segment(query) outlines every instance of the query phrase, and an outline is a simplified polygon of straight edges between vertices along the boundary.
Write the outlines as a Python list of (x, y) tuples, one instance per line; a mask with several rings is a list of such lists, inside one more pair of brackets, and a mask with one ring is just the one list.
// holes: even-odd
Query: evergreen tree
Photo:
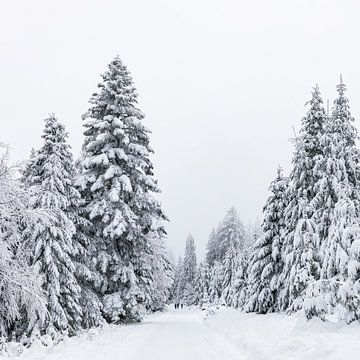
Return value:
[(216, 230), (213, 228), (210, 234), (206, 249), (206, 261), (210, 268), (211, 267), (212, 267), (214, 263), (218, 258), (217, 249), (218, 245), (217, 238)]
[(180, 256), (176, 265), (174, 272), (174, 280), (172, 290), (172, 297), (175, 303), (180, 303), (181, 299), (182, 289), (181, 290), (182, 282), (182, 277), (183, 261), (181, 256)]
[(264, 218), (262, 226), (263, 235), (258, 238), (254, 246), (252, 262), (249, 268), (249, 279), (248, 300), (246, 306), (246, 311), (252, 311), (260, 313), (266, 313), (270, 311), (275, 311), (276, 305), (276, 299), (278, 288), (278, 278), (283, 269), (283, 264), (281, 256), (282, 250), (282, 235), (285, 227), (284, 216), (284, 212), (287, 205), (287, 200), (286, 196), (288, 181), (283, 175), (281, 167), (279, 168), (276, 179), (271, 183), (270, 188), (271, 195), (269, 197), (263, 210), (264, 214)]
[(236, 209), (232, 207), (228, 211), (223, 221), (219, 225), (217, 233), (219, 261), (221, 261), (223, 265), (222, 292), (222, 301), (229, 306), (233, 301), (233, 291), (232, 291), (235, 279), (235, 275), (240, 265), (241, 254), (245, 251), (245, 232), (244, 227), (238, 216)]
[(150, 259), (151, 269), (152, 267), (153, 278), (157, 281), (153, 281), (152, 284), (151, 297), (148, 303), (148, 309), (151, 311), (159, 311), (164, 309), (168, 300), (169, 300), (172, 286), (174, 281), (174, 270), (165, 246), (164, 239), (159, 239), (155, 232), (155, 236), (151, 239), (152, 249), (153, 256)]
[(224, 261), (223, 266), (222, 290), (222, 302), (227, 305), (231, 306), (233, 299), (233, 288), (235, 280), (235, 276), (237, 272), (239, 265), (239, 260), (241, 255), (238, 251), (232, 243), (226, 253)]
[(72, 184), (72, 159), (69, 146), (66, 142), (67, 134), (63, 125), (52, 115), (45, 120), (45, 127), (43, 136), (44, 144), (32, 160), (33, 166), (33, 173), (28, 172), (28, 177), (24, 182), (30, 185), (31, 203), (33, 209), (45, 209), (50, 216), (51, 222), (40, 220), (25, 231), (28, 235), (30, 246), (33, 250), (32, 263), (41, 276), (43, 289), (47, 298), (48, 317), (40, 329), (52, 334), (57, 332), (75, 334), (80, 328), (82, 312), (80, 304), (80, 287), (75, 276), (76, 268), (72, 258), (78, 250), (74, 240), (75, 228), (70, 211), (72, 205), (72, 199), (78, 198), (78, 194)]
[(117, 56), (102, 77), (103, 81), (98, 86), (100, 91), (93, 95), (90, 101), (91, 107), (84, 116), (85, 137), (80, 168), (83, 169), (78, 180), (82, 195), (85, 200), (85, 214), (93, 225), (92, 271), (97, 273), (95, 288), (102, 298), (104, 315), (108, 321), (140, 320), (152, 300), (152, 291), (154, 287), (154, 255), (155, 248), (151, 243), (156, 237), (161, 242), (165, 235), (163, 222), (166, 218), (153, 194), (160, 192), (153, 174), (153, 166), (148, 156), (153, 152), (149, 144), (149, 131), (142, 123), (144, 115), (137, 107), (137, 95), (130, 73)]
[(208, 264), (206, 263), (201, 262), (198, 267), (197, 272), (195, 284), (196, 304), (197, 304), (201, 307), (209, 304), (209, 299), (210, 301), (209, 295), (210, 277)]
[(248, 269), (249, 265), (248, 252), (240, 253), (237, 259), (235, 274), (234, 275), (232, 285), (230, 289), (228, 305), (235, 307), (235, 308), (244, 309), (247, 297), (248, 297)]
[(329, 119), (323, 139), (324, 149), (325, 178), (327, 186), (327, 217), (328, 233), (323, 246), (324, 256), (320, 282), (317, 286), (320, 293), (327, 294), (328, 307), (323, 306), (317, 312), (314, 304), (308, 317), (331, 311), (341, 303), (341, 313), (340, 317), (348, 322), (359, 319), (359, 281), (360, 277), (357, 244), (360, 235), (359, 220), (360, 211), (359, 186), (359, 153), (355, 143), (358, 137), (356, 130), (353, 125), (353, 119), (350, 112), (348, 100), (345, 95), (346, 87), (341, 81), (337, 88), (339, 95), (335, 101), (331, 117)]
[[(318, 87), (313, 88), (312, 98), (307, 104), (311, 107), (303, 119), (299, 138), (296, 139), (296, 146), (293, 161), (293, 169), (290, 175), (290, 184), (288, 192), (289, 202), (285, 212), (285, 218), (286, 226), (284, 232), (284, 250), (282, 255), (284, 259), (284, 269), (279, 278), (282, 287), (279, 297), (280, 308), (295, 311), (302, 307), (302, 302), (304, 298), (304, 290), (310, 282), (319, 279), (319, 239), (317, 239), (317, 228), (313, 218), (315, 210), (313, 203), (316, 192), (316, 185), (318, 181), (318, 175), (314, 171), (323, 154), (323, 149), (321, 145), (321, 139), (324, 133), (324, 127), (326, 116)], [(302, 277), (298, 278), (301, 272)]]
[(287, 255), (285, 269), (290, 269), (288, 276), (288, 283), (287, 285), (291, 301), (289, 306), (288, 311), (293, 312), (297, 311), (303, 308), (303, 305), (307, 288), (311, 284), (319, 278), (320, 269), (319, 248), (319, 241), (316, 224), (311, 218), (311, 214), (313, 214), (313, 208), (308, 204), (308, 200), (304, 197), (298, 201), (299, 220), (293, 235), (293, 246), (292, 251)]
[(209, 293), (210, 303), (213, 304), (217, 304), (221, 303), (222, 292), (223, 288), (223, 282), (224, 270), (223, 265), (220, 261), (215, 261), (213, 265), (210, 269), (210, 274)]
[(217, 247), (217, 260), (223, 262), (225, 261), (226, 254), (230, 251), (243, 251), (245, 248), (245, 232), (244, 227), (241, 221), (235, 208), (231, 207), (227, 212), (225, 217), (223, 221), (219, 224), (216, 235), (218, 244)]
[(186, 241), (185, 251), (182, 271), (180, 288), (182, 293), (181, 297), (185, 304), (190, 305), (194, 305), (196, 301), (195, 287), (196, 273), (196, 251), (194, 239), (190, 233)]

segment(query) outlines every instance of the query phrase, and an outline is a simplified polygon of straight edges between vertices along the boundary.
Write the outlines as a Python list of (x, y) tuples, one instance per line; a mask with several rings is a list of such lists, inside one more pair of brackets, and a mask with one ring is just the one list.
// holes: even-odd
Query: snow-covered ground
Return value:
[(216, 311), (215, 315), (204, 317), (205, 313), (195, 309), (185, 309), (183, 310), (171, 310), (151, 315), (142, 323), (124, 326), (107, 326), (100, 332), (95, 331), (67, 340), (52, 348), (36, 345), (24, 352), (19, 358), (29, 360), (137, 360), (238, 360), (247, 359), (251, 360), (320, 359), (332, 360), (339, 359), (358, 359), (360, 355), (360, 325), (343, 326), (317, 321), (306, 322), (299, 316), (289, 317), (277, 314), (265, 315), (244, 314), (232, 309), (221, 309)]
[(206, 327), (210, 331), (231, 344), (242, 352), (246, 359), (267, 360), (343, 360), (360, 359), (360, 325), (355, 323), (350, 325), (330, 323), (325, 323), (318, 319), (314, 319), (309, 322), (300, 314), (289, 316), (278, 314), (259, 315), (242, 313), (232, 309), (221, 309), (212, 317), (205, 321)]

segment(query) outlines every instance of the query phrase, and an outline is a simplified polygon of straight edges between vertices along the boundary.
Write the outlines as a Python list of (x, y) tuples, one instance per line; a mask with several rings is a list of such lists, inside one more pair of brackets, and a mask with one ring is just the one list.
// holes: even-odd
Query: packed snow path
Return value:
[(23, 354), (22, 359), (35, 360), (123, 360), (170, 360), (241, 360), (246, 358), (236, 348), (208, 330), (203, 321), (203, 313), (198, 310), (183, 309), (185, 310), (170, 310), (166, 312), (154, 314), (148, 317), (141, 323), (130, 325), (114, 327), (109, 331), (88, 335), (86, 339), (69, 339), (51, 349), (46, 350), (40, 349), (30, 349), (29, 353)]

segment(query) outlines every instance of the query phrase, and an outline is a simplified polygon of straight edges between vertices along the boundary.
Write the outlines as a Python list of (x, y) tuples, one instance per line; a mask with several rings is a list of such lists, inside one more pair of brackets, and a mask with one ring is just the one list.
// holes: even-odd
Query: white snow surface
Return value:
[(244, 313), (233, 309), (225, 308), (215, 311), (214, 316), (208, 318), (205, 323), (209, 331), (230, 343), (237, 349), (242, 352), (244, 358), (251, 360), (326, 360), (354, 360), (360, 358), (360, 324), (356, 323), (349, 325), (342, 323), (324, 322), (317, 318), (307, 321), (302, 311), (290, 316), (277, 313), (264, 315)]
[(174, 310), (170, 309), (166, 312), (153, 314), (147, 317), (143, 323), (120, 326), (107, 326), (101, 330), (92, 330), (88, 333), (68, 339), (53, 347), (46, 347), (36, 344), (22, 353), (17, 359), (36, 360), (116, 360), (120, 359), (135, 360), (238, 360), (246, 359), (253, 360), (315, 359), (319, 360), (358, 359), (360, 352), (360, 324), (349, 325), (326, 323), (316, 320), (308, 322), (300, 315), (290, 316), (275, 314), (263, 315), (247, 314), (231, 309), (222, 308), (216, 310), (214, 315), (206, 315), (206, 311), (195, 309)]

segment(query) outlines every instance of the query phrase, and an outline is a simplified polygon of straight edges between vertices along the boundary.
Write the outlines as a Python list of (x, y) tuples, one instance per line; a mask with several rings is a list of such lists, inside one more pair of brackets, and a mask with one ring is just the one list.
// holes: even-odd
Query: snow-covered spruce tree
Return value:
[(187, 239), (186, 242), (184, 258), (180, 284), (181, 294), (181, 300), (187, 305), (194, 305), (196, 301), (195, 287), (196, 275), (197, 264), (196, 263), (196, 251), (194, 239), (192, 235), (190, 234)]
[(172, 298), (175, 303), (179, 303), (181, 298), (181, 291), (182, 291), (181, 287), (182, 283), (181, 280), (183, 265), (183, 261), (181, 256), (180, 256), (174, 270), (174, 279), (172, 287)]
[(207, 263), (200, 262), (199, 266), (198, 267), (195, 282), (195, 286), (196, 304), (200, 306), (208, 305), (210, 300), (209, 295), (210, 278), (209, 269)]
[(219, 259), (223, 265), (222, 294), (222, 301), (229, 306), (233, 301), (232, 296), (234, 295), (232, 289), (238, 267), (242, 265), (241, 257), (245, 248), (245, 234), (244, 227), (235, 208), (233, 207), (228, 210), (223, 221), (219, 225), (217, 233), (217, 237), (219, 246)]
[(275, 180), (270, 184), (270, 189), (271, 194), (268, 199), (263, 210), (264, 218), (262, 225), (263, 235), (258, 238), (254, 246), (252, 262), (249, 268), (248, 293), (248, 298), (245, 310), (251, 312), (265, 313), (276, 310), (276, 300), (278, 288), (278, 278), (283, 269), (283, 264), (281, 256), (282, 250), (282, 236), (285, 225), (284, 216), (284, 212), (287, 205), (287, 200), (286, 196), (288, 184), (288, 179), (283, 176), (282, 168), (279, 168)]
[[(313, 219), (315, 209), (312, 203), (316, 193), (316, 184), (318, 180), (318, 176), (314, 169), (324, 153), (321, 144), (321, 137), (323, 136), (326, 117), (318, 86), (313, 89), (311, 100), (307, 104), (311, 106), (303, 120), (300, 135), (296, 140), (296, 145), (293, 160), (293, 169), (290, 175), (288, 193), (289, 202), (285, 212), (285, 220), (286, 226), (284, 230), (283, 250), (284, 268), (279, 278), (281, 289), (278, 300), (280, 309), (292, 312), (300, 309), (305, 296), (305, 290), (309, 283), (319, 278), (319, 239), (317, 239), (317, 229)], [(298, 278), (301, 273), (303, 278)]]
[(26, 330), (25, 318), (31, 322), (44, 318), (46, 313), (46, 308), (45, 299), (42, 294), (41, 285), (38, 280), (36, 272), (28, 265), (26, 248), (24, 246), (24, 240), (22, 235), (24, 224), (34, 222), (40, 214), (35, 214), (28, 210), (28, 198), (26, 193), (16, 178), (15, 174), (18, 169), (8, 165), (9, 157), (9, 147), (0, 143), (0, 255), (0, 296), (1, 300), (0, 305), (0, 337), (9, 339), (10, 333), (15, 333), (16, 337), (21, 336)]
[(220, 223), (217, 229), (216, 235), (218, 244), (217, 248), (218, 256), (217, 260), (223, 262), (224, 262), (227, 253), (231, 246), (233, 246), (241, 251), (244, 250), (245, 236), (245, 232), (244, 227), (241, 221), (235, 208), (231, 207), (227, 212), (224, 219)]
[(235, 273), (233, 277), (232, 285), (230, 289), (228, 305), (240, 309), (244, 309), (247, 297), (248, 291), (248, 280), (249, 254), (248, 250), (239, 254), (238, 258), (236, 260)]
[(45, 210), (49, 213), (50, 221), (40, 219), (35, 223), (26, 228), (25, 232), (30, 247), (33, 251), (31, 262), (40, 275), (47, 302), (48, 317), (45, 321), (37, 325), (40, 331), (45, 331), (54, 335), (58, 333), (67, 333), (74, 334), (79, 330), (81, 323), (82, 310), (80, 304), (80, 287), (75, 276), (76, 268), (72, 257), (78, 252), (74, 242), (75, 226), (69, 211), (72, 204), (70, 199), (77, 198), (77, 193), (72, 184), (72, 159), (69, 146), (66, 142), (67, 134), (63, 125), (52, 115), (45, 120), (45, 127), (43, 135), (44, 143), (41, 149), (36, 152), (36, 158), (32, 160), (33, 164), (33, 173), (28, 173), (28, 178), (24, 182), (29, 185), (30, 203), (34, 210)]
[[(96, 273), (89, 271), (90, 265), (87, 254), (87, 250), (92, 248), (92, 241), (91, 237), (92, 231), (92, 223), (87, 220), (83, 215), (84, 211), (83, 206), (83, 200), (75, 185), (75, 180), (77, 172), (73, 159), (71, 148), (66, 142), (67, 134), (63, 133), (66, 139), (62, 139), (63, 144), (60, 155), (64, 168), (67, 169), (67, 177), (64, 181), (64, 195), (67, 200), (67, 206), (63, 210), (66, 215), (73, 223), (75, 227), (72, 243), (74, 251), (72, 255), (72, 259), (75, 265), (75, 275), (81, 288), (81, 295), (80, 302), (82, 310), (82, 327), (89, 328), (93, 326), (97, 326), (103, 322), (101, 311), (101, 303), (97, 295), (93, 290), (92, 284), (96, 281)], [(41, 182), (41, 162), (44, 157), (38, 154), (33, 148), (29, 159), (22, 173), (22, 180), (26, 188), (32, 185), (39, 185)]]
[(159, 280), (154, 277), (154, 247), (152, 242), (165, 236), (163, 222), (166, 218), (153, 194), (160, 192), (153, 174), (153, 166), (149, 156), (153, 152), (149, 144), (149, 131), (142, 123), (144, 115), (137, 107), (137, 94), (130, 73), (117, 56), (109, 65), (107, 70), (102, 76), (102, 82), (98, 85), (99, 91), (93, 95), (90, 101), (91, 107), (83, 117), (85, 130), (85, 137), (80, 168), (81, 172), (78, 183), (85, 203), (85, 211), (88, 219), (92, 222), (94, 231), (94, 244), (91, 255), (93, 266), (92, 270), (97, 272), (98, 280), (95, 285), (95, 289), (101, 296), (103, 304), (103, 314), (108, 321), (141, 320), (146, 309), (152, 301), (153, 282)]
[(298, 200), (299, 219), (293, 235), (293, 244), (292, 251), (287, 255), (285, 268), (290, 270), (287, 279), (288, 283), (284, 285), (288, 287), (288, 293), (291, 300), (288, 309), (289, 312), (295, 312), (303, 308), (306, 295), (307, 288), (319, 278), (320, 269), (319, 246), (319, 238), (317, 232), (317, 227), (311, 216), (313, 213), (313, 209), (309, 204), (305, 196)]
[(214, 263), (217, 259), (218, 257), (217, 250), (218, 244), (216, 230), (213, 228), (209, 236), (208, 242), (206, 248), (206, 261), (209, 267), (212, 267)]
[(257, 221), (253, 224), (249, 223), (245, 230), (245, 247), (240, 260), (241, 263), (235, 276), (235, 280), (233, 288), (233, 292), (235, 293), (232, 306), (240, 309), (244, 310), (247, 302), (249, 298), (250, 282), (249, 278), (249, 274), (251, 266), (254, 261), (256, 255), (255, 252), (255, 245), (262, 234), (261, 224)]
[[(328, 311), (332, 312), (338, 309), (340, 313), (340, 318), (349, 322), (360, 318), (360, 313), (358, 309), (360, 304), (360, 287), (359, 283), (360, 277), (360, 261), (358, 245), (360, 237), (359, 217), (360, 213), (359, 160), (359, 152), (355, 144), (357, 137), (357, 132), (353, 125), (353, 119), (350, 113), (348, 100), (345, 95), (346, 86), (341, 82), (337, 87), (339, 95), (335, 101), (332, 113), (327, 124), (324, 136), (324, 159), (327, 190), (327, 216), (328, 231), (324, 249), (324, 257), (321, 274), (321, 279), (317, 287), (319, 293), (317, 297), (321, 299), (321, 293), (325, 293), (327, 307), (322, 306), (322, 312)], [(317, 315), (315, 303), (311, 315)]]
[(153, 277), (156, 281), (152, 282), (153, 289), (151, 291), (151, 298), (147, 306), (149, 311), (156, 311), (163, 310), (170, 297), (170, 293), (173, 285), (174, 279), (174, 270), (173, 265), (170, 261), (168, 253), (165, 244), (164, 239), (157, 236), (157, 232), (151, 240), (152, 250), (153, 256), (150, 258)]
[(223, 264), (219, 261), (215, 261), (213, 265), (210, 269), (209, 295), (211, 305), (212, 304), (220, 304), (221, 302), (224, 272)]

